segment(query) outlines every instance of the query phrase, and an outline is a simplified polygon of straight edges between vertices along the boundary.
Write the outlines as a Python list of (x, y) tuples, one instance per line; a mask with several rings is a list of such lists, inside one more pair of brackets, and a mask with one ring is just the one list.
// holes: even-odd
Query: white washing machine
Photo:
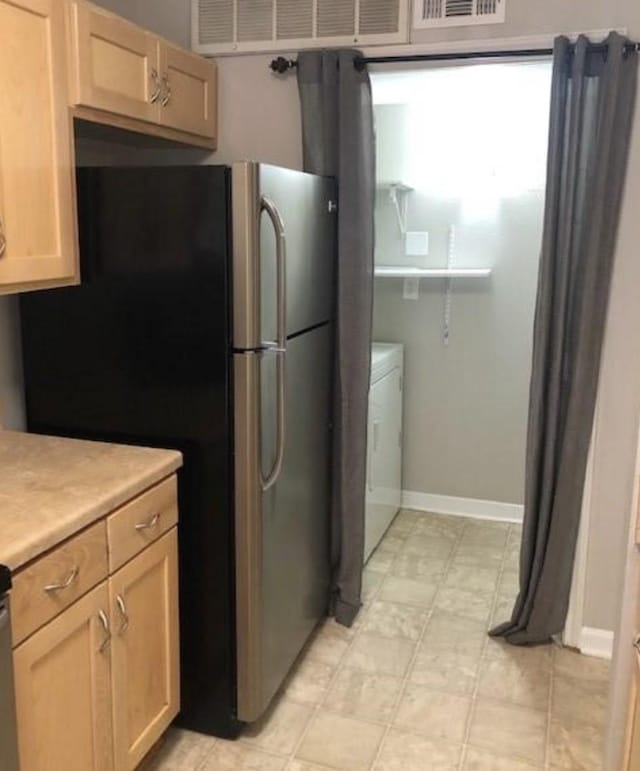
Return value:
[(373, 343), (372, 348), (372, 369), (369, 402), (367, 464), (367, 482), (365, 524), (365, 562), (379, 543), (400, 508), (402, 485), (402, 423), (403, 401), (403, 344)]

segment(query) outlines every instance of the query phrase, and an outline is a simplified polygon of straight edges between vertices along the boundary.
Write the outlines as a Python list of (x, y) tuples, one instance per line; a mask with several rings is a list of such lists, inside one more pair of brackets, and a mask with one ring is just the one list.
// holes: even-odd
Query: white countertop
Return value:
[(182, 464), (182, 455), (176, 451), (84, 441), (0, 430), (0, 564), (5, 564), (13, 571), (98, 520), (178, 469)]

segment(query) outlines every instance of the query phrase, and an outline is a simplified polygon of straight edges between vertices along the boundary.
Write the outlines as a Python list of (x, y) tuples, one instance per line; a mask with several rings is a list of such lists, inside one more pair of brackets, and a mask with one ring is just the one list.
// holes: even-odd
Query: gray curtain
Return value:
[(338, 185), (338, 215), (335, 392), (333, 457), (332, 546), (334, 613), (340, 623), (351, 626), (360, 608), (364, 542), (364, 508), (365, 504), (367, 420), (373, 297), (375, 162), (375, 144), (370, 80), (367, 71), (355, 69), (354, 60), (361, 53), (353, 50), (302, 52), (298, 58), (298, 80), (302, 112), (304, 168), (308, 172), (336, 177)]
[(567, 613), (589, 447), (591, 437), (620, 206), (624, 185), (637, 79), (637, 54), (625, 51), (626, 38), (611, 33), (605, 50), (594, 47), (582, 36), (574, 50), (564, 36), (555, 42), (546, 209), (534, 333), (534, 346), (528, 429), (525, 510), (520, 568), (520, 592), (510, 621), (490, 632), (516, 645), (544, 643), (563, 630)]

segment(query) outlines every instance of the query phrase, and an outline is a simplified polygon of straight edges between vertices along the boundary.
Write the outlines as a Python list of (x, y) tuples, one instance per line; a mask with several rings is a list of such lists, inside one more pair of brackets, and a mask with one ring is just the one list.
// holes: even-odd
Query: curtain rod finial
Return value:
[(281, 74), (286, 74), (288, 71), (297, 67), (297, 61), (292, 59), (287, 59), (284, 57), (280, 56), (270, 62), (270, 68), (274, 73)]

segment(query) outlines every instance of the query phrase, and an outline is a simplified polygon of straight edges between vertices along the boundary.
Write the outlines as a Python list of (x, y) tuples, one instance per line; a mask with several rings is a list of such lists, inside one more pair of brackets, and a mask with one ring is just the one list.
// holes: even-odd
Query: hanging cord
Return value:
[(403, 193), (401, 206), (398, 195), (399, 191), (398, 186), (391, 184), (389, 191), (389, 199), (395, 208), (399, 229), (402, 236), (405, 236), (407, 231), (407, 214), (408, 210), (407, 197)]
[[(446, 281), (444, 304), (443, 333), (443, 344), (448, 347), (450, 340), (450, 330), (452, 302), (452, 286), (453, 280), (450, 276)], [(456, 231), (454, 225), (450, 225), (448, 239), (448, 250), (447, 267), (449, 270), (454, 267)]]

